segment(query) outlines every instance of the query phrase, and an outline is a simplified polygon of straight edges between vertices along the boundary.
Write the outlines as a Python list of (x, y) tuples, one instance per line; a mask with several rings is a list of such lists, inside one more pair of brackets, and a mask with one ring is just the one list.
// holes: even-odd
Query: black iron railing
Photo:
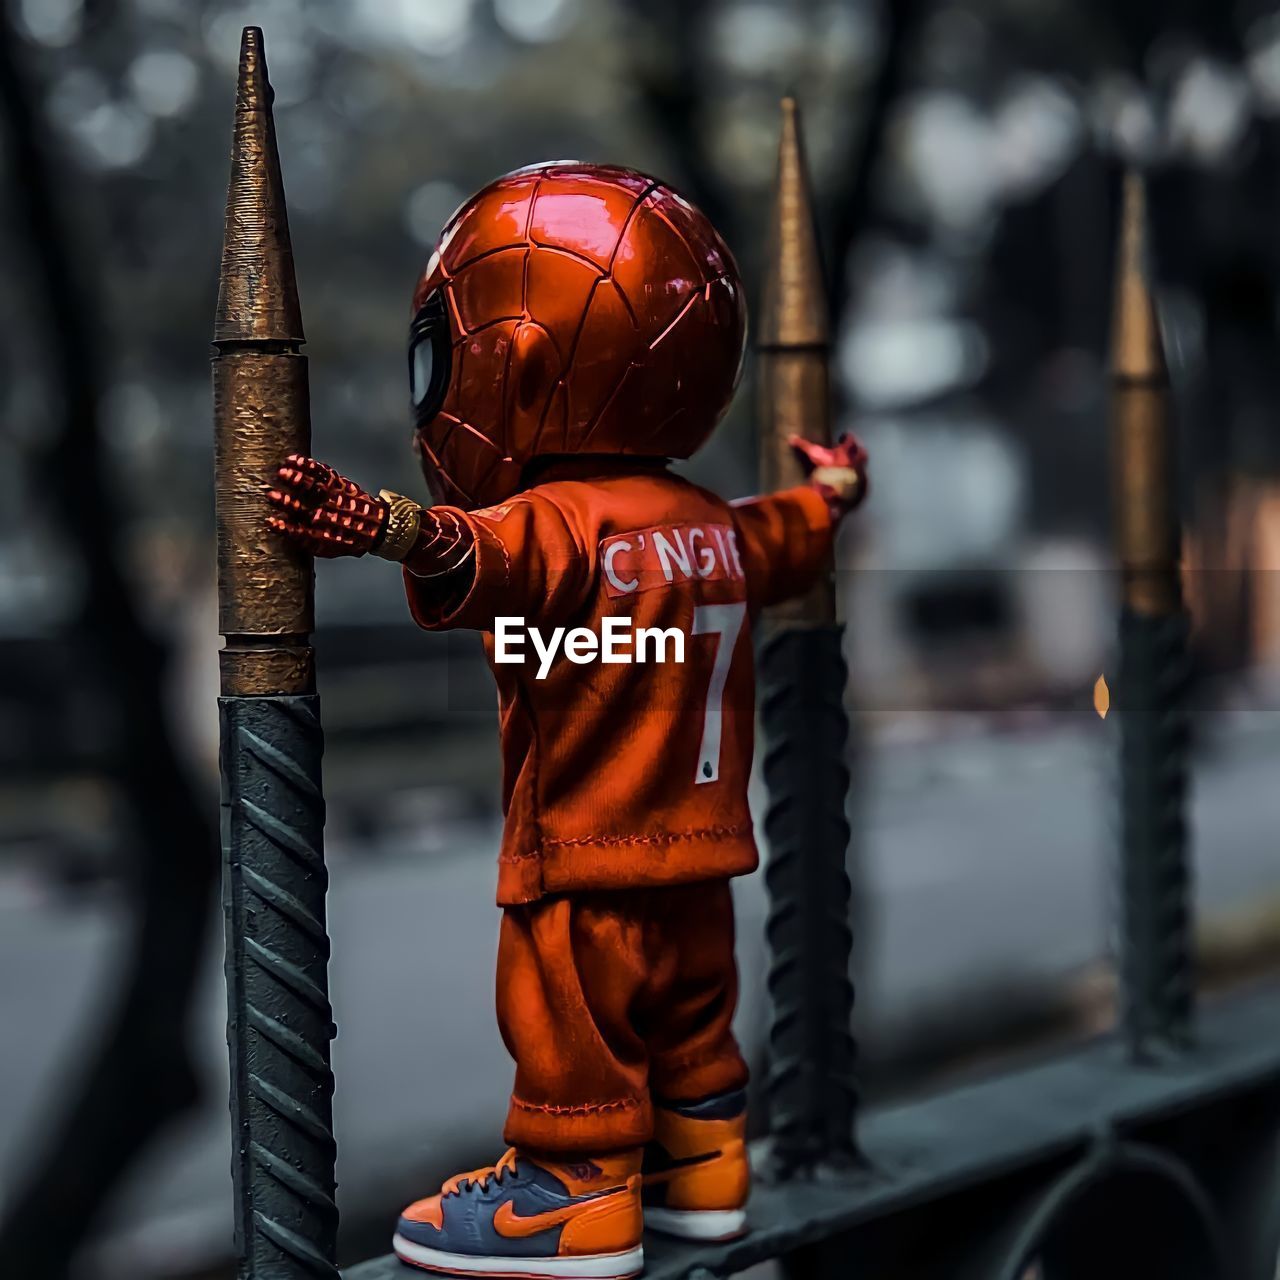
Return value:
[[(1165, 369), (1142, 255), (1141, 188), (1128, 184), (1114, 330), (1116, 497), (1126, 587), (1115, 698), (1121, 725), (1122, 833), (1118, 892), (1122, 1030), (1046, 1062), (857, 1117), (856, 1142), (844, 751), (843, 658), (830, 585), (770, 622), (762, 653), (769, 815), (773, 1021), (769, 1083), (770, 1135), (759, 1145), (748, 1235), (727, 1244), (645, 1241), (649, 1276), (727, 1276), (768, 1258), (782, 1259), (794, 1274), (915, 1280), (1275, 1280), (1280, 1227), (1280, 993), (1264, 989), (1193, 1015), (1184, 707), (1186, 623), (1177, 589), (1177, 546)], [(244, 1280), (334, 1275), (333, 1151), (330, 1130), (318, 709), (310, 689), (306, 623), (225, 627), (233, 686), (224, 702), (223, 773), (238, 1249)], [(766, 479), (783, 479), (781, 441), (790, 429), (817, 435), (827, 431), (826, 316), (794, 105), (785, 108), (770, 294), (762, 324)], [(257, 237), (258, 251), (229, 253), (223, 275), (252, 259), (251, 279), (237, 281), (243, 321), (293, 290), (260, 32), (245, 31), (228, 240)], [(243, 382), (224, 422), (227, 475), (219, 490), (232, 534), (262, 518), (249, 452), (230, 427), (258, 421), (267, 409)], [(301, 331), (220, 333), (220, 360), (296, 360)], [(412, 1273), (390, 1256), (352, 1267), (346, 1280), (400, 1280)], [(302, 400), (288, 427), (302, 430)]]

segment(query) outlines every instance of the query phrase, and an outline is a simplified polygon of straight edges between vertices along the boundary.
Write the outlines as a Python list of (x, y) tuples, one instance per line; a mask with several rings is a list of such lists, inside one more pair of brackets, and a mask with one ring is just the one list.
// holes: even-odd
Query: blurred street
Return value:
[[(1060, 986), (1104, 952), (1106, 936), (1110, 725), (1084, 721), (1049, 733), (956, 737), (948, 741), (882, 747), (872, 755), (864, 840), (867, 906), (875, 931), (860, 940), (866, 958), (859, 993), (859, 1035), (873, 1054), (943, 1008), (959, 1017), (1010, 998), (1014, 973), (1021, 993)], [(340, 845), (331, 849), (332, 992), (340, 1033), (334, 1047), (340, 1196), (350, 1227), (382, 1218), (456, 1168), (493, 1159), (511, 1072), (493, 1023), (491, 984), (498, 912), (492, 907), (494, 830), (471, 826), (441, 853), (409, 856)], [(108, 899), (56, 902), (33, 882), (11, 872), (0, 886), (0, 999), (10, 1024), (30, 1028), (23, 1036), (0, 1036), (0, 1169), (8, 1180), (23, 1144), (39, 1138), (44, 1119), (57, 1110), (59, 1077), (104, 1006), (123, 917)], [(221, 955), (210, 954), (198, 1012), (207, 1101), (197, 1118), (172, 1130), (127, 1186), (111, 1238), (93, 1265), (97, 1278), (175, 1273), (226, 1253), (231, 1245)], [(1195, 828), (1202, 874), (1198, 900), (1206, 916), (1248, 905), (1273, 888), (1278, 868), (1273, 835), (1280, 823), (1280, 714), (1257, 712), (1236, 720), (1206, 747), (1196, 781)], [(738, 882), (743, 997), (738, 1026), (754, 1060), (759, 1061), (765, 1004), (762, 876)], [(138, 1080), (138, 1106), (146, 1106), (146, 1080)]]

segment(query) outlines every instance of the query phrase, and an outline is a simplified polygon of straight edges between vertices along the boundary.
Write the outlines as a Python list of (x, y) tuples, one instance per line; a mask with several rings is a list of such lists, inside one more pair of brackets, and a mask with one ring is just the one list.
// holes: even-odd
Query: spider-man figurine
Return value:
[[(749, 1176), (744, 1142), (746, 1066), (730, 1029), (736, 994), (730, 877), (754, 870), (758, 859), (747, 802), (754, 724), (753, 660), (747, 625), (761, 608), (806, 591), (829, 563), (834, 525), (865, 496), (865, 451), (849, 436), (830, 450), (795, 440), (811, 479), (796, 489), (731, 504), (668, 470), (705, 443), (730, 402), (740, 370), (746, 318), (741, 281), (729, 251), (704, 216), (667, 186), (628, 169), (558, 162), (521, 170), (493, 182), (454, 214), (414, 294), (409, 359), (416, 446), (435, 506), (366, 491), (316, 460), (293, 455), (280, 468), (272, 526), (317, 556), (376, 554), (402, 563), (411, 613), (424, 629), (468, 628), (482, 632), (500, 693), (505, 827), (499, 863), (498, 1020), (517, 1072), (504, 1136), (512, 1148), (492, 1167), (460, 1175), (403, 1212), (393, 1243), (401, 1259), (431, 1269), (482, 1275), (625, 1277), (642, 1268), (641, 1225), (695, 1239), (725, 1238), (743, 1231)], [(679, 662), (557, 657), (546, 672), (494, 657), (497, 620), (513, 616), (536, 628), (599, 631), (612, 619), (680, 635)]]

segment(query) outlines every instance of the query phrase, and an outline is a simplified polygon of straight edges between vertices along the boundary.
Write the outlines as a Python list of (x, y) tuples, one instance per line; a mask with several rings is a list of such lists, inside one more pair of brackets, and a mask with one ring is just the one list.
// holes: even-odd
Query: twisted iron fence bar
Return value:
[(810, 627), (784, 626), (766, 636), (761, 654), (762, 718), (767, 744), (763, 766), (770, 799), (765, 824), (770, 853), (765, 878), (771, 905), (766, 927), (771, 963), (768, 982), (773, 1007), (767, 1084), (773, 1152), (779, 1173), (785, 1174), (823, 1162), (852, 1162), (856, 1155), (854, 1133), (857, 1093), (854, 1071), (856, 1048), (850, 1025), (855, 992), (848, 973), (853, 937), (849, 923), (850, 885), (844, 861), (850, 834), (843, 805), (850, 781), (845, 762), (847, 726), (842, 700), (846, 674), (840, 625)]
[(1191, 1040), (1194, 1003), (1191, 882), (1187, 822), (1189, 732), (1186, 707), (1189, 622), (1185, 615), (1152, 617), (1125, 610), (1121, 616), (1119, 693), (1122, 850), (1119, 953), (1122, 1003), (1121, 1020), (1129, 1050), (1135, 1058), (1150, 1058), (1185, 1048)]
[(236, 1250), (240, 1280), (336, 1280), (335, 1144), (332, 1131), (331, 1014), (327, 988), (326, 870), (323, 855), (322, 733), (309, 636), (313, 625), (311, 561), (268, 535), (265, 491), (285, 454), (310, 451), (309, 405), (302, 330), (261, 31), (246, 27), (242, 39), (213, 367), (219, 575), (219, 628), (223, 636), (220, 708), (223, 854)]
[(317, 696), (231, 697), (219, 700), (222, 743), (224, 886), (227, 937), (226, 970), (229, 998), (228, 1041), (233, 1072), (231, 1098), (237, 1253), (242, 1277), (295, 1276), (336, 1277), (335, 1147), (331, 1115), (332, 1080), (328, 1050), (332, 1027), (326, 980), (328, 949), (324, 904), (327, 882), (322, 849), (324, 805), (319, 783), (322, 737)]
[[(855, 993), (849, 974), (852, 939), (849, 917), (851, 890), (845, 861), (850, 832), (844, 813), (849, 784), (845, 755), (848, 726), (843, 704), (846, 675), (831, 572), (804, 597), (768, 612), (760, 657), (765, 778), (770, 798), (765, 823), (770, 852), (765, 876), (770, 905), (766, 932), (771, 954), (769, 984), (773, 1007), (766, 1083), (774, 1174), (782, 1176), (855, 1159), (855, 1044), (850, 1026)], [(778, 175), (759, 331), (761, 470), (765, 490), (800, 481), (801, 475), (787, 442), (791, 434), (830, 441), (829, 332), (813, 209), (794, 99), (783, 99)]]
[(1112, 431), (1116, 528), (1124, 598), (1119, 627), (1120, 669), (1116, 700), (1120, 719), (1121, 830), (1118, 938), (1122, 1029), (1131, 1056), (1139, 1062), (1182, 1050), (1191, 1040), (1194, 1001), (1191, 875), (1187, 820), (1189, 746), (1187, 708), (1189, 622), (1182, 603), (1174, 441), (1169, 404), (1169, 378), (1158, 321), (1146, 273), (1146, 190), (1137, 174), (1127, 174), (1124, 184), (1112, 343)]

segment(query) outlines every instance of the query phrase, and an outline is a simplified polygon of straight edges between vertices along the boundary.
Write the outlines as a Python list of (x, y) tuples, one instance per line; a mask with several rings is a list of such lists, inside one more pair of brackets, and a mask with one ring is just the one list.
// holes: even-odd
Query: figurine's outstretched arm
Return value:
[(590, 587), (583, 537), (555, 503), (534, 493), (522, 494), (498, 506), (467, 512), (446, 505), (425, 509), (411, 499), (383, 490), (377, 498), (324, 463), (301, 455), (291, 455), (277, 470), (278, 487), (267, 492), (277, 512), (268, 519), (271, 527), (314, 555), (328, 558), (374, 554), (403, 564), (411, 613), (423, 628), (492, 631), (498, 616), (519, 615), (534, 621), (563, 621), (576, 611)]
[(760, 497), (732, 502), (749, 599), (757, 607), (768, 607), (805, 593), (830, 561), (834, 531), (841, 519), (863, 501), (867, 491), (867, 453), (854, 436), (845, 435), (831, 448), (793, 437), (789, 440), (808, 476), (805, 484)]
[(296, 454), (289, 456), (277, 471), (278, 488), (269, 490), (268, 499), (278, 511), (267, 523), (314, 556), (329, 558), (372, 554), (403, 563), (406, 569), (438, 590), (441, 607), (466, 596), (475, 574), (474, 536), (470, 527), (453, 508), (423, 509), (417, 503), (384, 490), (377, 498), (321, 461)]

